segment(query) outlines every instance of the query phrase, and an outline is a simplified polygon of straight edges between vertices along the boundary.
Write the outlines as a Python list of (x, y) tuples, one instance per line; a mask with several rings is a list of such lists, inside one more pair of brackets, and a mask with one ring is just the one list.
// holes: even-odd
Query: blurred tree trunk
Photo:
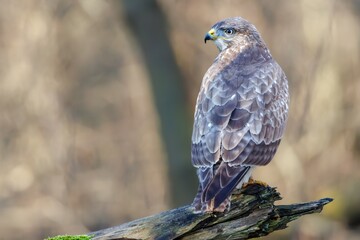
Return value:
[(151, 80), (155, 101), (160, 118), (162, 134), (168, 158), (170, 185), (172, 192), (172, 204), (176, 206), (189, 202), (196, 191), (196, 184), (195, 174), (190, 163), (190, 119), (186, 111), (186, 99), (180, 71), (175, 61), (172, 49), (170, 45), (169, 37), (166, 30), (167, 26), (166, 24), (167, 20), (156, 1), (126, 0), (122, 2), (125, 12), (128, 26), (142, 51), (144, 59)]

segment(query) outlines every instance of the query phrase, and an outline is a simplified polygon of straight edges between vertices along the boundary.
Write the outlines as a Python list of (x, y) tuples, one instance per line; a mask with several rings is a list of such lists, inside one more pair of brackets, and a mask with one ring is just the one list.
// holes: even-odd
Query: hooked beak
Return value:
[(213, 29), (211, 29), (205, 36), (204, 40), (205, 44), (207, 40), (216, 40), (218, 36), (216, 35), (216, 31)]

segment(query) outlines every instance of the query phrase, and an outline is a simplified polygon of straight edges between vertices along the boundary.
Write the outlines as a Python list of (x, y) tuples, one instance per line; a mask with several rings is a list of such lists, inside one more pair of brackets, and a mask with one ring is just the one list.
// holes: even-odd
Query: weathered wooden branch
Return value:
[(329, 198), (321, 199), (317, 201), (290, 205), (274, 205), (274, 202), (281, 199), (280, 195), (275, 188), (267, 187), (257, 184), (251, 184), (244, 188), (233, 193), (231, 203), (231, 208), (229, 212), (223, 214), (197, 213), (193, 213), (192, 206), (186, 206), (137, 220), (114, 227), (90, 233), (88, 235), (97, 240), (110, 239), (156, 239), (160, 240), (171, 239), (228, 239), (247, 239), (264, 236), (276, 230), (287, 228), (287, 223), (296, 219), (303, 215), (320, 212), (324, 206), (333, 200)]

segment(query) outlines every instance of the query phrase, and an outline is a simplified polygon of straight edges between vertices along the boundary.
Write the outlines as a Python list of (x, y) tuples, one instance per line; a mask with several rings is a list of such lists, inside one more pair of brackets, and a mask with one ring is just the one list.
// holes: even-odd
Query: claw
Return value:
[(230, 199), (227, 199), (216, 208), (214, 206), (214, 199), (213, 199), (208, 202), (203, 204), (202, 209), (201, 207), (201, 212), (206, 213), (222, 213), (230, 210)]

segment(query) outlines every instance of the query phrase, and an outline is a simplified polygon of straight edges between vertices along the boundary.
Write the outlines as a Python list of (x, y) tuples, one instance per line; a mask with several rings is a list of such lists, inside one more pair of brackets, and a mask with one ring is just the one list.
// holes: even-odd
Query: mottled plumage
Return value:
[(200, 183), (198, 193), (193, 202), (196, 210), (209, 211), (224, 211), (229, 205), (228, 200), (231, 193), (236, 186), (240, 186), (250, 178), (252, 167), (268, 164), (274, 156), (283, 134), (287, 119), (289, 98), (287, 79), (281, 68), (273, 58), (254, 26), (244, 19), (239, 17), (226, 19), (214, 25), (206, 35), (205, 40), (213, 40), (217, 46), (220, 52), (212, 65), (205, 74), (197, 100), (192, 138), (192, 163), (196, 167)]

